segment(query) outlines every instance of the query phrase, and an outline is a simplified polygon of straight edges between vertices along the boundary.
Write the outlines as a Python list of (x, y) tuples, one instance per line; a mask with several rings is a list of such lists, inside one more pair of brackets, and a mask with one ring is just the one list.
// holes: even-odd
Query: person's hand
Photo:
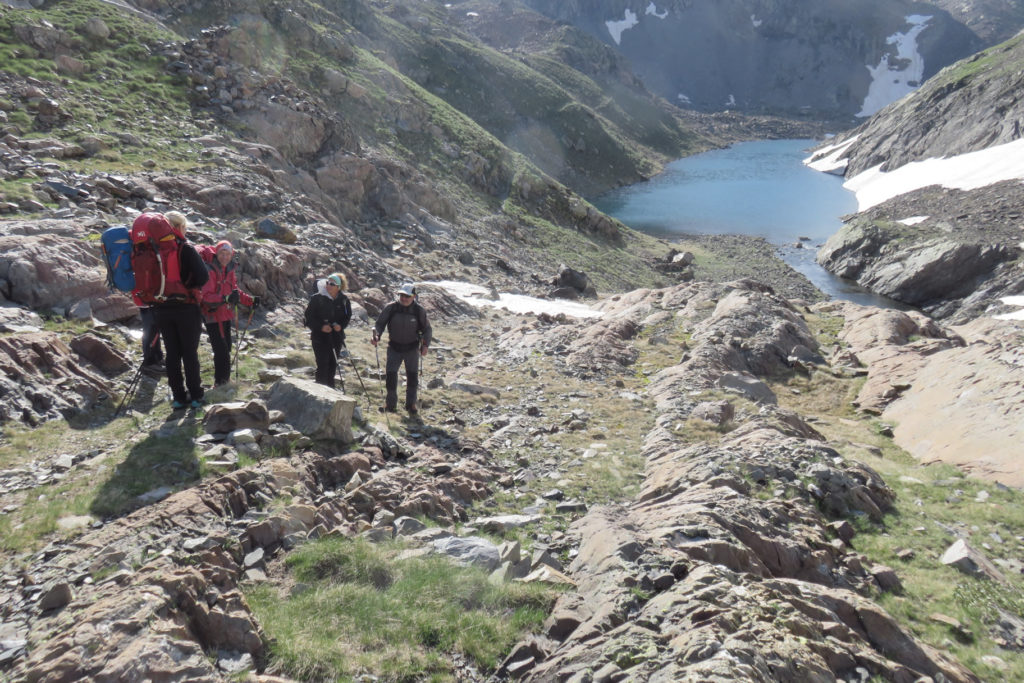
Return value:
[(373, 334), (371, 337), (371, 345), (375, 347), (378, 345), (378, 341), (379, 339), (377, 335)]
[(325, 333), (330, 333), (331, 331), (331, 326), (326, 323), (322, 325), (321, 331)]
[(238, 304), (240, 296), (240, 292), (238, 289), (234, 289), (226, 298), (225, 301), (230, 304), (234, 305)]
[(341, 328), (340, 324), (336, 323), (335, 322), (332, 326), (332, 327), (335, 332), (340, 332), (342, 328)]
[(260, 306), (261, 302), (261, 300), (259, 296), (256, 296), (252, 297), (252, 308), (256, 308)]
[(428, 351), (428, 346), (424, 345), (420, 347), (420, 355), (424, 357), (427, 355)]

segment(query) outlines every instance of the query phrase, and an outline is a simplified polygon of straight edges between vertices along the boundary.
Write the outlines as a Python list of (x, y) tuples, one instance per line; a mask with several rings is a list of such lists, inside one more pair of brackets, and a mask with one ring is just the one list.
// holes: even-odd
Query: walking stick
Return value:
[[(136, 372), (130, 382), (120, 403), (114, 413), (114, 418), (119, 413), (126, 403), (130, 403), (133, 399), (138, 387), (146, 360), (144, 350), (143, 358)], [(149, 345), (151, 350), (156, 346), (160, 338), (159, 333), (156, 333), (153, 337)]]
[(371, 403), (369, 395), (364, 383), (358, 371), (358, 369), (354, 361), (353, 356), (350, 351), (348, 356), (351, 364), (366, 398), (367, 401), (368, 411), (371, 409)]
[[(383, 387), (381, 387), (382, 403), (384, 403), (384, 413), (388, 426), (389, 430), (391, 429), (390, 420), (387, 413), (386, 400)], [(381, 372), (379, 360), (379, 350), (376, 345), (374, 345), (376, 362), (378, 373), (378, 377), (380, 376)]]
[(336, 366), (336, 373), (340, 382), (343, 393), (347, 393), (343, 376), (344, 375), (340, 372), (341, 368), (341, 363), (340, 352), (336, 348), (335, 352)]
[[(235, 369), (235, 380), (238, 381), (238, 365), (237, 363), (239, 351), (246, 334), (251, 326), (251, 322), (255, 311), (255, 306), (251, 306), (246, 326), (242, 331), (241, 335), (236, 344), (233, 362)], [(238, 328), (237, 307), (236, 303), (235, 308), (236, 334)]]
[(130, 403), (130, 398), (133, 399), (137, 389), (144, 365), (145, 364), (140, 364), (129, 384), (121, 401), (114, 413), (114, 418), (119, 414), (126, 403)]

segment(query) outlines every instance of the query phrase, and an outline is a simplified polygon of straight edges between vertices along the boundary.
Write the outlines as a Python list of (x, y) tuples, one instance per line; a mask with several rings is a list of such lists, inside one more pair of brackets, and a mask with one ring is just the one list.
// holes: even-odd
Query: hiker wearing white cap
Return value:
[(398, 288), (397, 301), (389, 303), (381, 312), (376, 321), (370, 343), (376, 346), (386, 327), (389, 335), (385, 375), (387, 393), (384, 410), (394, 413), (397, 409), (398, 372), (404, 362), (406, 374), (406, 395), (405, 408), (411, 414), (418, 413), (417, 400), (419, 358), (426, 355), (432, 338), (432, 329), (428, 320), (426, 311), (416, 300), (416, 291), (413, 284), (407, 283)]
[(310, 329), (311, 341), (316, 361), (315, 382), (334, 388), (338, 354), (344, 345), (345, 330), (352, 316), (351, 302), (343, 292), (347, 287), (347, 279), (343, 273), (335, 273), (317, 282), (318, 292), (311, 297), (304, 314), (305, 325)]

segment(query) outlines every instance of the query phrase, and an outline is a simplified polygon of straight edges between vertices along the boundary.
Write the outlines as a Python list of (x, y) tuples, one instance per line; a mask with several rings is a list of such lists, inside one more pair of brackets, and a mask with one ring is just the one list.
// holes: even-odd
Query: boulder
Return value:
[(720, 388), (737, 393), (754, 402), (773, 405), (777, 403), (777, 398), (774, 393), (765, 383), (748, 373), (742, 372), (728, 372), (723, 374), (715, 381), (715, 385)]
[(126, 371), (132, 367), (129, 361), (107, 341), (93, 334), (86, 333), (73, 338), (70, 343), (71, 349), (85, 360), (97, 367), (100, 371), (109, 376), (116, 375)]
[(271, 388), (267, 403), (268, 408), (281, 411), (285, 416), (288, 423), (310, 438), (336, 440), (346, 443), (352, 443), (354, 439), (352, 431), (352, 415), (357, 401), (336, 390), (308, 380), (293, 378), (286, 378), (274, 384)]
[(270, 424), (269, 412), (265, 403), (258, 400), (253, 400), (246, 403), (238, 402), (215, 404), (206, 409), (204, 419), (204, 428), (207, 433), (229, 433), (244, 429), (254, 429), (266, 433)]
[(18, 236), (0, 236), (0, 286), (8, 299), (33, 309), (66, 309), (82, 300), (89, 301), (93, 316), (103, 322), (126, 319), (137, 315), (137, 309), (126, 295), (111, 294), (105, 283), (106, 274), (98, 253), (82, 240), (53, 234)]

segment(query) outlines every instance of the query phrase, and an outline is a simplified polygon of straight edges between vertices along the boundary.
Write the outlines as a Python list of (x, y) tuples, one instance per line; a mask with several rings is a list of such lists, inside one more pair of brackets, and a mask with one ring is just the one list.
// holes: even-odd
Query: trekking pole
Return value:
[[(143, 370), (146, 364), (146, 350), (144, 349), (142, 361), (127, 388), (119, 406), (114, 413), (115, 418), (125, 405), (133, 400), (139, 384)], [(149, 344), (150, 351), (156, 347), (159, 342), (160, 336), (158, 331), (153, 337)]]
[[(246, 327), (242, 330), (241, 335), (236, 344), (233, 363), (235, 368), (235, 380), (238, 381), (238, 365), (237, 363), (239, 350), (250, 327), (251, 327), (251, 323), (255, 310), (255, 306), (250, 308), (250, 312), (247, 321)], [(237, 314), (237, 304), (236, 307), (236, 332), (238, 327)]]
[(371, 403), (369, 395), (364, 383), (360, 375), (357, 367), (354, 361), (353, 356), (350, 351), (348, 357), (362, 389), (365, 397), (367, 401), (368, 411), (371, 409)]
[(341, 361), (340, 352), (336, 348), (335, 352), (336, 366), (336, 371), (339, 381), (340, 379), (341, 386), (343, 393), (347, 393), (343, 376), (341, 372), (341, 368), (342, 364)]
[(130, 402), (129, 398), (133, 399), (137, 389), (141, 376), (144, 364), (140, 364), (134, 375), (130, 381), (128, 386), (120, 403), (114, 413), (115, 418), (121, 411), (125, 404)]
[[(386, 400), (383, 387), (380, 387), (381, 391), (384, 413), (388, 425), (389, 431), (391, 428), (390, 421), (389, 417), (387, 413)], [(379, 350), (376, 345), (374, 347), (375, 351), (375, 355), (377, 368), (378, 372), (378, 378), (381, 374), (379, 359)]]

